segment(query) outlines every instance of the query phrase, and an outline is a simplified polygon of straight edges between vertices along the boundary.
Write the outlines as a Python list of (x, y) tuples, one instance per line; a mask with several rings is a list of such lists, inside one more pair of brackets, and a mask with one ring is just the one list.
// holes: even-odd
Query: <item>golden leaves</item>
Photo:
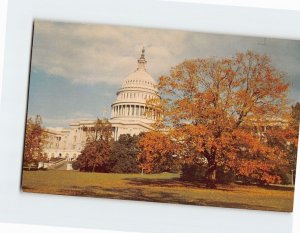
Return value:
[(38, 114), (33, 121), (32, 117), (28, 119), (26, 123), (25, 141), (24, 150), (24, 165), (25, 165), (39, 161), (41, 161), (45, 160), (43, 153), (43, 147), (45, 142), (46, 136), (46, 134), (42, 126), (42, 120), (41, 118)]
[(209, 167), (222, 166), (227, 167), (241, 175), (254, 177), (269, 182), (277, 182), (281, 181), (273, 171), (285, 165), (288, 151), (280, 142), (279, 138), (290, 143), (295, 143), (294, 137), (290, 138), (288, 133), (281, 134), (277, 132), (267, 137), (265, 133), (258, 131), (258, 127), (286, 127), (284, 122), (290, 110), (287, 105), (287, 93), (289, 85), (284, 79), (284, 74), (273, 66), (268, 56), (248, 51), (229, 58), (212, 58), (187, 60), (172, 68), (169, 75), (160, 77), (159, 86), (160, 93), (163, 98), (159, 107), (161, 112), (163, 113), (159, 123), (155, 129), (164, 131), (163, 133), (157, 132), (148, 133), (140, 143), (143, 150), (144, 165), (150, 172), (153, 167), (149, 163), (160, 161), (164, 161), (164, 157), (168, 159), (173, 152), (181, 163), (194, 162), (201, 158), (208, 163)]

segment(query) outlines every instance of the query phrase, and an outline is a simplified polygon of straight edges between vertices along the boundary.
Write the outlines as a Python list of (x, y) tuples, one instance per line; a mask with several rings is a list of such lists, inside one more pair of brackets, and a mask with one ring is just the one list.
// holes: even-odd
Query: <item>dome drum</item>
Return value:
[(112, 109), (111, 118), (140, 118), (152, 120), (156, 120), (157, 116), (157, 114), (155, 110), (145, 105), (141, 105), (137, 104), (128, 103), (126, 104), (116, 104), (112, 106)]

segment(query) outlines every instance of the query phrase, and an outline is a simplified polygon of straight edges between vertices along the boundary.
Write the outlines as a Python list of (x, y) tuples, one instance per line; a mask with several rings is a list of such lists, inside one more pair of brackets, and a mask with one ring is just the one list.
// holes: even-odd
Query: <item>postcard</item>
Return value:
[(300, 112), (300, 41), (281, 39), (205, 33), (188, 31), (111, 25), (71, 23), (36, 20), (34, 24), (28, 96), (28, 102), (23, 159), (22, 190), (27, 192), (169, 203), (292, 212), (293, 204)]

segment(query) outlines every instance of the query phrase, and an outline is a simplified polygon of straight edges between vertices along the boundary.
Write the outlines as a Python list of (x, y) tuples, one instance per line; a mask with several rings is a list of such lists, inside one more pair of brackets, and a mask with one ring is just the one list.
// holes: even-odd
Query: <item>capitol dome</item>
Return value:
[(150, 91), (157, 92), (157, 88), (156, 87), (157, 85), (155, 81), (148, 72), (147, 73), (146, 66), (147, 62), (145, 58), (145, 49), (143, 49), (142, 52), (140, 59), (138, 61), (138, 66), (135, 72), (132, 73), (127, 76), (123, 82), (122, 86), (120, 90), (121, 91), (125, 89), (134, 89), (136, 88), (149, 89)]
[(157, 99), (161, 97), (158, 94), (157, 85), (155, 81), (147, 71), (146, 66), (147, 62), (145, 58), (145, 49), (143, 49), (140, 57), (138, 60), (138, 66), (136, 70), (125, 78), (120, 89), (117, 92), (117, 97), (115, 102), (111, 106), (111, 122), (115, 129), (115, 139), (117, 139), (120, 134), (138, 134), (151, 128), (151, 123), (154, 123), (157, 117), (156, 111), (147, 105), (147, 101), (153, 99)]
[(153, 91), (157, 91), (156, 86), (157, 85), (155, 81), (151, 76), (146, 70), (136, 70), (135, 72), (127, 76), (127, 77), (124, 81), (121, 89), (128, 88), (143, 88), (153, 90)]

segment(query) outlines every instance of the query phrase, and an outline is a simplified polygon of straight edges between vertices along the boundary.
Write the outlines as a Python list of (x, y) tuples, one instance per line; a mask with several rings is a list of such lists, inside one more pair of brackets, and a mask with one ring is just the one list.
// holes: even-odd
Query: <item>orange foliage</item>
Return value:
[(172, 164), (171, 156), (175, 155), (174, 144), (171, 139), (164, 134), (156, 131), (157, 132), (146, 133), (143, 135), (138, 144), (138, 145), (143, 152), (138, 154), (138, 159), (141, 165), (142, 171), (146, 173), (151, 173), (149, 172), (157, 171), (157, 168), (160, 168), (159, 171), (167, 171), (171, 168)]
[(24, 161), (23, 166), (29, 166), (29, 167), (33, 164), (37, 162), (46, 160), (46, 159), (43, 155), (43, 147), (45, 142), (46, 136), (46, 134), (42, 126), (42, 120), (41, 118), (38, 114), (33, 121), (32, 117), (28, 119), (26, 123), (25, 141), (24, 148)]
[(270, 131), (267, 135), (257, 129), (262, 125), (267, 127), (270, 122), (280, 120), (280, 129), (284, 128), (290, 109), (287, 104), (287, 93), (289, 85), (284, 81), (284, 74), (273, 67), (268, 56), (257, 54), (249, 51), (245, 53), (240, 53), (233, 57), (220, 59), (213, 58), (188, 60), (172, 68), (169, 75), (160, 77), (159, 84), (159, 89), (163, 98), (155, 103), (154, 107), (159, 110), (161, 116), (154, 125), (155, 131), (147, 133), (141, 140), (139, 144), (142, 150), (140, 157), (142, 165), (145, 171), (150, 172), (157, 166), (164, 164), (174, 154), (180, 163), (193, 163), (203, 161), (207, 164), (207, 173), (208, 187), (214, 187), (216, 167), (224, 167), (237, 175), (254, 178), (265, 183), (277, 183), (281, 181), (277, 170), (286, 165), (289, 152), (285, 145), (279, 145), (283, 140), (296, 145), (297, 134), (286, 131)]

